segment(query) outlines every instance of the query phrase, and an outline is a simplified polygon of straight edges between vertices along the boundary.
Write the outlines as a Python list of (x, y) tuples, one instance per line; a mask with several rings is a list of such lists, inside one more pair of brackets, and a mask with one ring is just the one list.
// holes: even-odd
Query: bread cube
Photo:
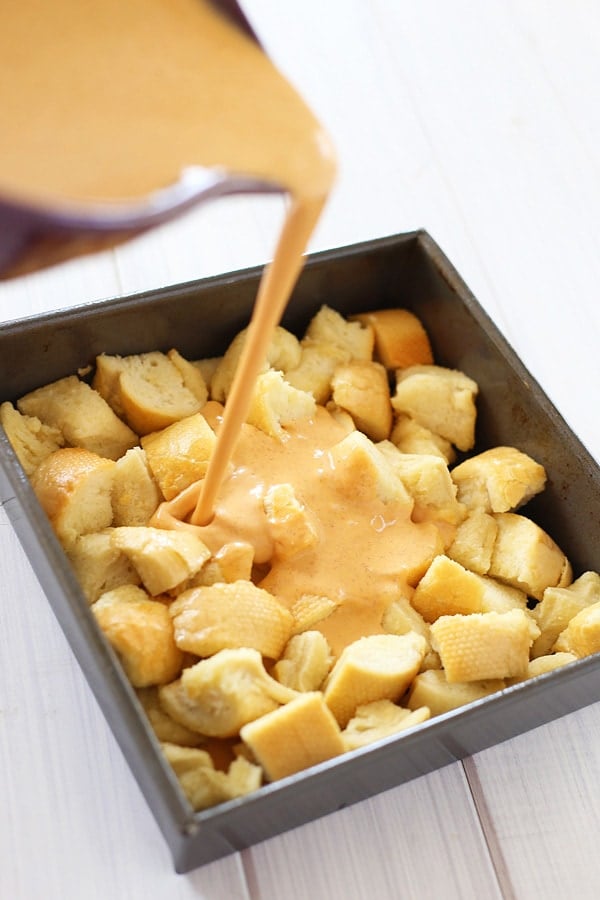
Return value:
[(282, 655), (273, 668), (273, 675), (279, 682), (292, 689), (300, 692), (315, 691), (320, 689), (333, 663), (333, 659), (330, 648), (326, 639), (320, 631), (306, 631), (300, 634), (293, 635), (288, 642)]
[(353, 321), (358, 321), (365, 326), (369, 326), (373, 329), (375, 345), (374, 350), (375, 358), (388, 369), (404, 368), (417, 364), (433, 364), (433, 354), (428, 335), (419, 318), (409, 310), (400, 308), (389, 308), (364, 313), (348, 317)]
[(474, 445), (476, 413), (475, 399), (478, 392), (478, 385), (464, 373), (433, 365), (417, 365), (396, 371), (396, 390), (391, 399), (392, 406), (396, 412), (410, 416), (420, 424), (449, 441), (463, 451), (469, 450)]
[(531, 520), (517, 513), (498, 513), (495, 517), (498, 528), (489, 571), (489, 575), (520, 589), (536, 599), (541, 600), (545, 589), (549, 587), (566, 587), (571, 583), (572, 577), (571, 565), (565, 555), (547, 533)]
[(106, 458), (116, 460), (137, 443), (137, 436), (113, 411), (105, 400), (85, 382), (74, 375), (66, 377), (28, 393), (17, 402), (18, 409), (23, 414), (37, 418), (46, 425), (58, 429), (64, 437), (64, 443), (87, 450)]
[(210, 557), (210, 550), (193, 532), (180, 530), (167, 530), (146, 526), (122, 526), (113, 529), (111, 537), (113, 546), (124, 552), (138, 573), (144, 586), (151, 595), (155, 596), (177, 587), (195, 575)]
[(318, 533), (306, 509), (297, 499), (291, 484), (277, 484), (271, 486), (266, 493), (264, 499), (264, 506), (269, 526), (269, 531), (274, 543), (274, 555), (279, 558), (290, 558), (314, 546), (318, 540)]
[(209, 753), (203, 749), (178, 746), (172, 743), (163, 743), (162, 748), (166, 758), (172, 767), (189, 802), (194, 810), (199, 811), (217, 804), (243, 796), (258, 789), (262, 781), (262, 769), (241, 756), (231, 762), (226, 772), (216, 768)]
[(506, 686), (504, 680), (498, 679), (479, 681), (449, 683), (445, 671), (432, 669), (418, 674), (413, 681), (406, 703), (407, 707), (412, 710), (417, 710), (425, 707), (429, 709), (432, 717), (444, 713), (488, 696), (501, 690)]
[(523, 677), (527, 670), (530, 648), (539, 631), (532, 618), (523, 609), (515, 609), (508, 612), (473, 613), (469, 615), (445, 615), (437, 619), (431, 626), (432, 647), (439, 653), (448, 683), (452, 683)]
[(342, 740), (347, 751), (354, 750), (418, 725), (430, 718), (430, 710), (426, 707), (422, 707), (413, 711), (399, 706), (388, 700), (379, 700), (358, 707), (354, 716), (342, 732)]
[(273, 596), (250, 581), (238, 581), (232, 583), (193, 588), (182, 592), (172, 604), (170, 610), (173, 622), (176, 643), (182, 649), (202, 657), (209, 656), (223, 649), (246, 647), (255, 648), (264, 656), (275, 659), (279, 657), (291, 635), (294, 621), (291, 613)]
[(451, 442), (421, 425), (408, 415), (400, 414), (395, 419), (389, 439), (402, 453), (433, 455), (441, 457), (448, 465), (455, 461), (456, 453)]
[(537, 624), (541, 631), (532, 648), (532, 657), (538, 657), (546, 654), (551, 650), (559, 636), (567, 627), (571, 619), (586, 607), (600, 601), (600, 574), (589, 571), (584, 573), (568, 587), (550, 587), (545, 590), (541, 601), (532, 612)]
[(64, 446), (65, 440), (60, 429), (50, 425), (44, 425), (37, 416), (24, 415), (20, 412), (9, 402), (5, 402), (0, 405), (0, 422), (17, 457), (26, 474), (31, 476), (39, 464), (48, 456), (56, 450)]
[(102, 594), (124, 585), (140, 583), (140, 577), (125, 554), (113, 545), (111, 538), (111, 529), (107, 528), (103, 532), (82, 535), (68, 548), (67, 554), (81, 588), (89, 603), (94, 603)]
[(577, 660), (578, 657), (573, 653), (569, 652), (558, 652), (544, 655), (531, 660), (528, 664), (526, 673), (523, 677), (507, 680), (507, 685), (534, 678), (540, 675), (547, 673)]
[(495, 518), (481, 509), (473, 509), (457, 527), (453, 541), (446, 550), (447, 555), (467, 569), (481, 575), (486, 575), (490, 570), (494, 548), (498, 531), (498, 526)]
[(160, 704), (171, 717), (189, 729), (211, 737), (232, 737), (238, 734), (243, 725), (275, 709), (282, 703), (287, 703), (298, 695), (268, 675), (259, 652), (249, 647), (222, 651), (183, 670), (181, 678), (159, 689)]
[(134, 447), (127, 451), (115, 464), (112, 494), (113, 522), (115, 526), (139, 526), (147, 524), (163, 499), (161, 492), (148, 466), (145, 451), (140, 447)]
[(205, 737), (184, 727), (169, 716), (160, 704), (157, 685), (144, 688), (140, 688), (136, 690), (137, 697), (140, 702), (152, 728), (159, 742), (169, 742), (184, 747), (198, 747), (206, 741)]
[(126, 585), (103, 594), (91, 607), (97, 622), (119, 657), (126, 673), (133, 686), (142, 687), (168, 683), (178, 676), (183, 664), (183, 654), (175, 644), (171, 620), (167, 606), (162, 602), (151, 599), (143, 589), (134, 585)]
[(282, 373), (273, 369), (269, 369), (257, 378), (247, 418), (247, 422), (272, 437), (282, 440), (285, 436), (285, 427), (300, 419), (313, 417), (317, 406), (314, 397), (306, 392), (295, 388), (285, 380)]
[(458, 489), (458, 499), (471, 509), (480, 509), (485, 512), (502, 513), (516, 510), (538, 493), (542, 491), (546, 482), (546, 474), (543, 467), (526, 454), (512, 447), (499, 446), (481, 453), (466, 460), (452, 470), (452, 478)]
[(381, 441), (388, 438), (392, 423), (392, 410), (390, 402), (390, 393), (387, 373), (381, 364), (371, 361), (355, 360), (345, 364), (338, 365), (333, 374), (332, 381), (332, 401), (350, 414), (357, 428), (374, 441)]
[(338, 346), (327, 343), (302, 340), (301, 345), (301, 357), (296, 367), (287, 370), (284, 374), (286, 381), (298, 390), (302, 390), (312, 394), (318, 404), (325, 405), (331, 396), (333, 374), (338, 365), (348, 361), (349, 353)]
[(170, 349), (166, 356), (179, 372), (181, 376), (184, 386), (198, 401), (201, 407), (205, 405), (208, 399), (208, 388), (203, 373), (202, 368), (197, 364), (186, 359), (175, 349)]
[(331, 448), (330, 453), (334, 468), (332, 474), (334, 479), (342, 485), (347, 485), (349, 492), (362, 496), (377, 496), (383, 503), (400, 502), (412, 507), (412, 501), (400, 479), (381, 451), (361, 432), (355, 430)]
[(190, 485), (205, 477), (210, 457), (216, 444), (216, 435), (202, 414), (196, 413), (182, 419), (159, 431), (144, 436), (141, 440), (148, 464), (156, 480), (165, 499), (170, 500)]
[(455, 525), (459, 523), (465, 518), (466, 510), (456, 499), (456, 487), (453, 483), (445, 461), (437, 455), (411, 454), (401, 452), (389, 441), (382, 441), (376, 445), (388, 461), (419, 509), (437, 519)]
[(600, 601), (584, 608), (572, 618), (564, 631), (559, 635), (553, 648), (555, 652), (566, 652), (571, 653), (580, 658), (596, 653), (600, 651)]
[(287, 704), (242, 727), (240, 736), (262, 767), (268, 782), (288, 776), (341, 754), (345, 750), (339, 728), (334, 717), (325, 703), (321, 692), (310, 692), (301, 695)]
[(70, 549), (80, 535), (101, 531), (111, 525), (113, 514), (111, 501), (115, 466), (115, 462), (85, 449), (68, 447), (56, 450), (42, 461), (31, 477), (31, 485), (59, 540), (66, 549)]
[(372, 327), (357, 321), (349, 321), (328, 306), (324, 305), (311, 320), (305, 334), (305, 342), (328, 344), (343, 350), (347, 355), (347, 360), (372, 360), (374, 345), (374, 332)]
[(166, 355), (158, 351), (124, 357), (101, 355), (97, 357), (93, 386), (120, 416), (141, 436), (160, 430), (177, 421), (199, 411), (203, 403), (186, 385), (179, 369)]
[(345, 647), (334, 666), (325, 684), (324, 695), (325, 700), (341, 727), (345, 727), (359, 705), (382, 699), (397, 700), (403, 695), (417, 673), (427, 650), (425, 638), (413, 633), (400, 636), (388, 634), (374, 635), (362, 638)]
[[(247, 341), (248, 327), (237, 334), (216, 367), (211, 379), (211, 398), (219, 402), (225, 402), (229, 394), (241, 356)], [(300, 343), (294, 335), (281, 326), (277, 326), (270, 342), (262, 369), (262, 373), (271, 368), (278, 371), (285, 372), (298, 366), (301, 356)]]

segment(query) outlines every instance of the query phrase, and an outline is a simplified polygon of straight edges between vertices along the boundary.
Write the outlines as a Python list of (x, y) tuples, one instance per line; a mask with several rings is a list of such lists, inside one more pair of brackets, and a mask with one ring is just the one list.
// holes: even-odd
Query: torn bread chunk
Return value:
[(375, 346), (373, 355), (388, 369), (404, 368), (417, 364), (432, 364), (434, 360), (431, 346), (428, 335), (420, 319), (411, 311), (401, 308), (389, 308), (350, 316), (350, 321), (358, 321), (365, 326), (369, 326), (373, 329)]
[(196, 574), (210, 557), (210, 551), (206, 546), (195, 534), (180, 530), (167, 530), (146, 526), (121, 526), (113, 529), (111, 537), (112, 543), (127, 556), (138, 573), (143, 584), (150, 594), (155, 596), (168, 591), (180, 585)]
[(255, 550), (251, 544), (243, 541), (232, 541), (224, 544), (199, 571), (196, 575), (191, 577), (189, 581), (189, 588), (195, 587), (208, 586), (219, 583), (232, 583), (238, 581), (251, 581)]
[(584, 608), (571, 619), (565, 630), (560, 633), (553, 648), (555, 652), (566, 652), (571, 653), (580, 658), (596, 653), (600, 651), (600, 601)]
[(333, 374), (338, 365), (348, 362), (350, 354), (338, 346), (322, 342), (308, 341), (303, 339), (301, 343), (301, 355), (297, 366), (284, 372), (286, 381), (294, 387), (312, 394), (318, 404), (324, 405), (331, 399)]
[(529, 660), (529, 649), (540, 632), (530, 615), (521, 608), (502, 613), (495, 612), (448, 615), (441, 616), (431, 626), (432, 647), (439, 653), (448, 683), (524, 677)]
[(169, 716), (162, 707), (159, 700), (158, 687), (155, 685), (144, 688), (137, 688), (136, 693), (154, 733), (160, 742), (168, 742), (184, 747), (198, 747), (207, 741), (203, 736), (184, 727)]
[(307, 510), (298, 500), (291, 484), (284, 483), (272, 485), (265, 494), (264, 501), (264, 506), (270, 533), (274, 543), (274, 555), (280, 558), (290, 558), (314, 546), (318, 540), (317, 530), (311, 519)]
[(165, 499), (170, 500), (193, 483), (205, 477), (210, 457), (216, 444), (216, 434), (200, 412), (185, 417), (161, 430), (145, 435), (140, 441), (145, 452), (148, 465)]
[(381, 364), (371, 361), (355, 360), (344, 364), (338, 365), (332, 376), (332, 398), (334, 403), (349, 413), (358, 429), (374, 441), (381, 441), (388, 438), (392, 424), (392, 410), (390, 402), (390, 392), (387, 372)]
[(53, 426), (44, 424), (37, 416), (31, 416), (20, 413), (10, 402), (5, 402), (0, 405), (0, 422), (17, 457), (26, 474), (31, 476), (39, 464), (48, 456), (56, 450), (64, 446), (65, 440), (60, 429)]
[[(242, 353), (246, 343), (249, 329), (247, 328), (238, 333), (230, 344), (224, 355), (219, 361), (211, 378), (211, 399), (224, 403), (229, 394)], [(262, 369), (263, 374), (270, 368), (284, 373), (298, 366), (301, 355), (300, 343), (296, 336), (281, 326), (277, 326), (274, 331), (270, 342)]]
[(449, 683), (445, 671), (433, 669), (419, 673), (415, 678), (405, 702), (407, 707), (412, 710), (417, 710), (425, 707), (429, 709), (432, 716), (436, 716), (483, 698), (502, 690), (505, 686), (505, 681), (501, 679), (494, 679), (481, 681), (459, 682)]
[(376, 445), (388, 461), (419, 509), (424, 513), (454, 525), (461, 523), (466, 515), (466, 509), (457, 499), (457, 491), (444, 460), (436, 455), (414, 454), (402, 453), (391, 441), (382, 441)]
[(259, 651), (262, 656), (274, 659), (279, 657), (291, 635), (294, 622), (292, 614), (273, 596), (250, 581), (237, 581), (232, 583), (193, 588), (180, 594), (170, 607), (176, 643), (181, 648), (203, 658), (224, 649), (250, 647)]
[(480, 509), (488, 513), (500, 513), (514, 511), (526, 503), (534, 496), (543, 490), (546, 482), (545, 468), (527, 455), (513, 447), (499, 446), (467, 459), (452, 470), (452, 478), (458, 489), (458, 499), (471, 509)]
[(144, 687), (169, 683), (180, 674), (183, 663), (183, 653), (175, 644), (171, 619), (166, 604), (152, 598), (141, 588), (134, 585), (126, 585), (103, 594), (91, 607), (97, 622), (120, 659), (126, 674), (134, 687)]
[(532, 657), (536, 658), (549, 653), (560, 635), (567, 627), (571, 619), (587, 606), (600, 602), (600, 575), (595, 572), (589, 571), (584, 573), (567, 587), (550, 587), (545, 590), (541, 601), (535, 608), (532, 614), (541, 631), (532, 648)]
[(528, 664), (526, 674), (521, 678), (511, 679), (507, 680), (507, 685), (518, 683), (521, 681), (528, 680), (555, 670), (577, 660), (578, 656), (571, 652), (557, 652), (544, 655), (531, 660)]
[(285, 427), (296, 421), (314, 416), (316, 408), (316, 403), (313, 396), (307, 392), (296, 389), (284, 379), (282, 372), (270, 369), (257, 377), (247, 418), (247, 422), (270, 436), (281, 440), (285, 439)]
[(173, 769), (188, 800), (194, 810), (199, 811), (223, 802), (243, 796), (258, 789), (262, 781), (262, 769), (240, 755), (231, 762), (226, 772), (216, 768), (210, 754), (205, 750), (198, 748), (182, 747), (172, 743), (165, 743), (161, 744), (165, 757)]
[(145, 451), (140, 447), (134, 447), (127, 451), (115, 464), (112, 494), (113, 522), (114, 526), (139, 526), (148, 524), (163, 498), (160, 490), (148, 466)]
[(181, 372), (165, 354), (158, 351), (123, 357), (101, 355), (97, 357), (93, 386), (106, 401), (131, 427), (139, 435), (145, 435), (166, 427), (176, 421), (199, 411), (203, 404), (185, 384)]
[(112, 529), (108, 528), (101, 532), (81, 535), (67, 550), (67, 554), (79, 583), (86, 598), (90, 604), (95, 602), (103, 593), (124, 585), (140, 583), (140, 577), (125, 554), (113, 545), (111, 538)]
[(330, 455), (333, 465), (333, 478), (344, 484), (351, 484), (353, 492), (359, 495), (376, 496), (384, 503), (402, 502), (412, 506), (412, 501), (402, 482), (387, 459), (368, 437), (359, 431), (353, 431), (330, 449)]
[(433, 455), (441, 457), (448, 465), (454, 462), (456, 454), (451, 442), (421, 425), (408, 415), (399, 414), (395, 419), (389, 439), (402, 453)]
[(446, 554), (464, 567), (477, 574), (486, 575), (490, 570), (494, 548), (498, 531), (496, 518), (480, 509), (473, 509), (457, 527), (452, 542), (446, 550)]
[(351, 751), (398, 733), (420, 724), (430, 718), (430, 710), (426, 707), (410, 710), (399, 706), (388, 700), (379, 700), (371, 703), (362, 705), (357, 708), (353, 717), (342, 732), (342, 738), (346, 750)]
[(388, 634), (374, 635), (362, 638), (345, 647), (334, 666), (325, 684), (324, 693), (325, 700), (341, 727), (345, 727), (359, 705), (382, 699), (397, 700), (402, 696), (419, 670), (427, 649), (425, 638), (413, 633), (400, 636)]
[(295, 698), (297, 694), (268, 675), (259, 652), (250, 648), (223, 650), (183, 670), (181, 678), (159, 689), (160, 704), (171, 717), (192, 730), (211, 737), (232, 737), (238, 734), (243, 725), (260, 717)]
[(294, 619), (293, 633), (296, 634), (311, 629), (332, 614), (340, 605), (342, 601), (338, 598), (332, 598), (327, 596), (303, 594), (293, 603), (290, 609)]
[(528, 518), (516, 513), (498, 513), (495, 517), (498, 528), (488, 574), (525, 592), (540, 601), (547, 587), (566, 587), (572, 582), (572, 567), (563, 552), (544, 530)]
[(304, 340), (313, 343), (327, 344), (338, 348), (348, 354), (348, 360), (371, 360), (373, 356), (374, 344), (374, 331), (371, 325), (366, 325), (357, 321), (349, 321), (332, 308), (324, 304), (311, 320), (305, 333)]
[(409, 415), (420, 424), (449, 441), (460, 450), (467, 451), (473, 447), (475, 436), (476, 406), (475, 401), (478, 391), (478, 385), (464, 373), (434, 365), (417, 365), (398, 370), (396, 374), (396, 390), (390, 402), (397, 413)]
[(101, 531), (112, 524), (112, 496), (115, 462), (85, 449), (68, 447), (56, 450), (42, 461), (31, 477), (31, 485), (57, 536), (64, 547), (68, 550), (80, 535)]
[(320, 689), (333, 664), (333, 657), (327, 641), (323, 634), (318, 631), (306, 631), (302, 633), (292, 636), (286, 645), (284, 651), (273, 668), (273, 676), (284, 685), (298, 692), (315, 691)]
[(106, 458), (116, 460), (138, 442), (137, 434), (116, 415), (105, 400), (85, 382), (73, 374), (33, 391), (22, 397), (17, 403), (18, 408), (23, 414), (36, 417), (45, 424), (56, 428), (62, 433), (65, 443), (73, 447), (83, 448)]
[(170, 361), (180, 373), (184, 386), (194, 395), (202, 407), (208, 401), (208, 388), (201, 368), (193, 362), (186, 359), (175, 349), (172, 349), (167, 352), (167, 356)]
[(319, 692), (309, 692), (300, 695), (285, 705), (242, 727), (240, 736), (264, 770), (267, 780), (272, 781), (288, 776), (341, 754), (345, 750), (338, 724)]

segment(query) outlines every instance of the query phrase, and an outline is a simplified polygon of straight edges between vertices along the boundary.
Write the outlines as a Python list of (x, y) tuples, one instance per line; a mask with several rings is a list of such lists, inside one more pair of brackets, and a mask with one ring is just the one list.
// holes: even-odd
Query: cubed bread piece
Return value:
[(429, 568), (417, 585), (411, 599), (411, 605), (423, 617), (426, 622), (433, 623), (441, 616), (450, 616), (458, 614), (466, 615), (477, 612), (482, 612), (484, 608), (484, 585), (477, 575), (467, 570), (458, 563), (443, 555), (439, 555), (432, 562)]
[(186, 359), (175, 349), (171, 349), (166, 355), (170, 361), (180, 373), (184, 386), (194, 395), (202, 407), (208, 401), (208, 389), (201, 368), (193, 362)]
[(408, 415), (400, 414), (395, 419), (390, 436), (390, 441), (402, 452), (412, 454), (423, 454), (440, 456), (448, 465), (455, 461), (456, 453), (451, 442), (421, 425)]
[(360, 706), (356, 709), (355, 714), (342, 733), (342, 740), (347, 751), (354, 750), (418, 725), (430, 718), (430, 710), (426, 707), (422, 707), (413, 711), (399, 706), (388, 700), (380, 700)]
[(181, 372), (166, 355), (158, 351), (123, 357), (97, 356), (93, 386), (139, 435), (145, 435), (166, 427), (174, 422), (198, 412), (203, 404), (185, 385)]
[(424, 638), (414, 632), (400, 636), (388, 634), (372, 635), (360, 639), (345, 647), (334, 666), (326, 682), (324, 692), (325, 700), (341, 727), (345, 727), (359, 705), (382, 699), (397, 700), (404, 694), (418, 671), (427, 649), (427, 644)]
[(231, 762), (226, 772), (216, 768), (209, 753), (202, 749), (183, 747), (170, 743), (163, 743), (162, 748), (166, 758), (172, 767), (189, 802), (194, 810), (199, 811), (223, 802), (243, 796), (258, 789), (262, 781), (262, 769), (242, 756)]
[(279, 558), (290, 558), (317, 544), (318, 536), (317, 530), (307, 510), (297, 499), (292, 485), (284, 483), (271, 486), (267, 491), (264, 498), (264, 507), (269, 527), (269, 531), (274, 543), (274, 555)]
[(112, 494), (113, 522), (115, 526), (139, 526), (147, 524), (163, 498), (160, 490), (148, 466), (145, 451), (140, 447), (134, 447), (127, 451), (116, 463), (114, 471), (114, 477)]
[(505, 687), (505, 682), (500, 679), (467, 682), (449, 683), (443, 670), (436, 670), (433, 669), (419, 673), (414, 679), (405, 705), (412, 710), (417, 710), (424, 707), (428, 708), (432, 716), (436, 716), (483, 698), (499, 691)]
[(61, 431), (54, 426), (46, 425), (36, 416), (22, 415), (10, 402), (5, 402), (0, 405), (0, 422), (17, 457), (26, 474), (31, 476), (39, 464), (50, 454), (64, 445), (65, 441)]
[(65, 443), (88, 450), (106, 458), (116, 460), (138, 442), (137, 436), (113, 411), (104, 399), (85, 382), (73, 375), (59, 380), (28, 393), (16, 403), (22, 414), (36, 417), (44, 423), (57, 429), (63, 434)]
[(184, 747), (197, 747), (206, 741), (204, 737), (178, 723), (165, 712), (160, 703), (157, 686), (137, 689), (136, 693), (151, 726), (159, 741), (172, 743)]
[(506, 681), (508, 685), (531, 679), (554, 670), (577, 660), (578, 658), (574, 653), (568, 652), (557, 652), (537, 657), (529, 661), (525, 675), (521, 678), (510, 679)]
[(268, 676), (259, 652), (249, 647), (222, 651), (185, 669), (178, 680), (159, 689), (160, 704), (171, 717), (192, 730), (211, 737), (232, 737), (238, 734), (243, 725), (277, 708), (280, 704), (288, 702), (298, 694)]
[(481, 509), (476, 509), (471, 511), (463, 521), (457, 525), (453, 541), (446, 551), (448, 556), (466, 568), (480, 575), (486, 575), (490, 569), (494, 547), (498, 530), (498, 526), (495, 518)]
[(404, 596), (398, 596), (389, 604), (384, 613), (381, 624), (383, 631), (387, 633), (401, 635), (414, 632), (422, 636), (427, 641), (427, 650), (430, 651), (430, 625), (413, 606), (408, 598)]
[(371, 361), (355, 360), (345, 364), (338, 365), (333, 374), (332, 381), (332, 401), (350, 414), (357, 428), (374, 441), (381, 441), (388, 438), (392, 424), (392, 410), (390, 402), (390, 392), (387, 372), (381, 364)]
[(431, 345), (426, 331), (419, 318), (409, 310), (401, 308), (392, 308), (373, 311), (351, 316), (350, 321), (358, 321), (373, 329), (375, 344), (374, 350), (375, 358), (388, 369), (404, 368), (417, 364), (432, 364), (434, 360)]
[(316, 408), (316, 403), (313, 396), (304, 391), (300, 391), (285, 381), (282, 372), (270, 369), (257, 377), (247, 418), (247, 422), (274, 438), (283, 439), (285, 435), (284, 427), (300, 419), (307, 419), (314, 415)]
[(541, 600), (544, 590), (549, 587), (567, 587), (572, 581), (572, 568), (566, 556), (547, 533), (531, 520), (517, 513), (500, 513), (495, 515), (498, 530), (488, 574), (524, 591), (535, 599)]
[(287, 704), (242, 727), (240, 736), (264, 770), (267, 780), (272, 781), (288, 776), (341, 754), (345, 748), (335, 719), (326, 705), (320, 692), (309, 692), (301, 695)]
[(303, 594), (292, 605), (290, 610), (294, 618), (293, 634), (300, 633), (309, 630), (332, 614), (341, 605), (341, 598), (332, 598), (320, 595), (313, 595)]
[(396, 372), (396, 390), (391, 400), (392, 406), (396, 412), (409, 415), (420, 424), (449, 441), (463, 451), (471, 449), (474, 443), (475, 433), (477, 384), (464, 373), (434, 365), (415, 365)]
[(550, 587), (545, 590), (541, 601), (532, 612), (541, 633), (534, 643), (532, 650), (532, 657), (538, 657), (547, 654), (554, 645), (560, 633), (566, 629), (571, 619), (584, 608), (600, 601), (600, 575), (595, 572), (589, 571), (584, 573), (568, 587)]
[(273, 674), (276, 679), (286, 686), (294, 690), (302, 692), (319, 690), (328, 674), (333, 662), (333, 658), (327, 640), (320, 631), (306, 631), (291, 637), (286, 646), (282, 655), (273, 668)]
[(205, 476), (210, 458), (216, 443), (216, 434), (200, 412), (182, 419), (163, 429), (144, 436), (141, 440), (148, 464), (166, 500), (171, 500), (187, 487)]
[(334, 371), (338, 365), (348, 361), (349, 354), (338, 346), (321, 342), (314, 342), (303, 340), (301, 344), (301, 356), (297, 366), (285, 372), (285, 378), (293, 387), (310, 393), (319, 405), (325, 405), (330, 398), (332, 389), (331, 383)]
[(202, 541), (192, 532), (180, 530), (164, 530), (159, 528), (139, 526), (122, 526), (113, 530), (111, 539), (115, 547), (125, 553), (138, 573), (143, 584), (150, 594), (154, 596), (170, 590), (180, 585), (196, 574), (210, 557), (210, 551)]
[(211, 384), (214, 374), (222, 360), (222, 357), (208, 357), (197, 360), (195, 360), (191, 363), (200, 371), (203, 380), (208, 390), (208, 396), (212, 397)]
[[(225, 402), (229, 394), (240, 359), (247, 340), (248, 327), (238, 333), (233, 340), (217, 366), (211, 380), (211, 398), (219, 402)], [(270, 342), (262, 370), (264, 372), (271, 368), (283, 372), (293, 369), (299, 365), (301, 354), (300, 343), (294, 335), (281, 326), (277, 326)]]
[(527, 455), (513, 447), (500, 446), (491, 449), (467, 459), (452, 470), (452, 477), (458, 489), (458, 499), (471, 509), (481, 509), (486, 512), (500, 513), (514, 511), (544, 489), (546, 481), (545, 468)]
[(178, 676), (183, 664), (183, 654), (175, 644), (171, 619), (165, 603), (151, 599), (143, 589), (134, 585), (126, 585), (103, 594), (91, 608), (97, 622), (119, 657), (128, 678), (134, 687), (144, 687), (168, 683)]
[(111, 499), (115, 465), (114, 461), (81, 448), (62, 448), (52, 453), (42, 461), (31, 477), (31, 484), (41, 505), (48, 517), (57, 536), (65, 548), (69, 549), (80, 535), (100, 531), (111, 525), (113, 516)]
[(108, 528), (101, 532), (82, 535), (69, 547), (67, 554), (83, 592), (90, 604), (95, 602), (104, 593), (120, 586), (128, 584), (139, 584), (140, 580), (139, 575), (125, 554), (113, 545), (111, 538), (112, 529)]
[(251, 544), (241, 541), (236, 541), (225, 543), (189, 582), (189, 587), (195, 587), (206, 586), (218, 583), (232, 583), (239, 580), (250, 581), (251, 579), (255, 550)]
[(330, 456), (333, 466), (333, 477), (341, 485), (347, 485), (350, 492), (360, 496), (377, 496), (383, 503), (400, 502), (412, 507), (412, 501), (400, 479), (381, 451), (362, 432), (356, 431), (348, 435), (330, 449)]
[(414, 454), (402, 453), (391, 441), (382, 441), (376, 445), (386, 458), (421, 512), (453, 525), (463, 522), (466, 514), (466, 508), (456, 500), (456, 487), (453, 483), (445, 461), (437, 455)]
[(439, 617), (431, 626), (432, 646), (439, 654), (449, 683), (523, 677), (527, 670), (530, 648), (539, 631), (532, 618), (522, 608), (503, 613), (490, 612), (465, 615), (447, 615)]
[(553, 648), (554, 652), (566, 652), (571, 653), (580, 658), (596, 653), (600, 651), (600, 601), (584, 608), (572, 618), (564, 631), (560, 633)]
[(294, 622), (292, 614), (273, 596), (250, 581), (238, 581), (233, 583), (192, 588), (181, 593), (171, 606), (170, 611), (172, 616), (176, 643), (182, 649), (202, 657), (209, 656), (223, 649), (249, 647), (257, 649), (263, 656), (275, 659), (279, 657), (291, 635)]
[(336, 311), (324, 304), (311, 320), (305, 334), (306, 341), (328, 344), (339, 348), (348, 354), (348, 359), (363, 360), (372, 360), (374, 345), (374, 332), (372, 327), (357, 321), (348, 321)]

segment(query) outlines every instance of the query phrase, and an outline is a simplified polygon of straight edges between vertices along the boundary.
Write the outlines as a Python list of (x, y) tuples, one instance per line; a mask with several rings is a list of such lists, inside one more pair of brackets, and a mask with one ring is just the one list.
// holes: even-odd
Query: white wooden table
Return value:
[[(437, 240), (534, 375), (595, 457), (600, 460), (600, 421), (595, 387), (600, 383), (600, 158), (600, 3), (596, 0), (327, 0), (248, 0), (245, 6), (267, 47), (327, 124), (337, 144), (342, 169), (338, 185), (310, 249), (322, 249), (424, 226)], [(187, 875), (174, 875), (168, 851), (35, 579), (5, 515), (0, 511), (0, 897), (15, 900), (181, 900), (190, 898), (270, 900), (512, 898), (596, 898), (600, 891), (600, 703), (476, 756)], [(122, 247), (0, 286), (0, 321), (264, 262), (270, 256), (281, 214), (281, 199), (225, 199)]]

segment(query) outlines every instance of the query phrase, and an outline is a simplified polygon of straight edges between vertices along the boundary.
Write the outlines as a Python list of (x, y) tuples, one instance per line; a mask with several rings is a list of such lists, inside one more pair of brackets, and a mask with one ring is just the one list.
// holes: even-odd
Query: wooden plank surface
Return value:
[[(600, 421), (595, 394), (600, 378), (598, 285), (600, 280), (600, 5), (594, 0), (419, 0), (331, 0), (327, 2), (251, 0), (244, 4), (271, 54), (296, 83), (332, 133), (341, 163), (337, 187), (311, 245), (319, 250), (423, 226), (436, 239), (593, 455), (600, 460)], [(595, 845), (599, 827), (600, 703), (438, 772), (184, 876), (175, 875), (164, 843), (62, 636), (13, 532), (0, 507), (0, 791), (4, 802), (0, 834), (0, 896), (20, 900), (219, 898), (298, 900), (302, 898), (525, 898), (596, 897), (600, 868)], [(119, 248), (0, 286), (0, 321), (264, 262), (270, 257), (282, 211), (280, 199), (230, 199), (190, 212), (182, 219)]]

